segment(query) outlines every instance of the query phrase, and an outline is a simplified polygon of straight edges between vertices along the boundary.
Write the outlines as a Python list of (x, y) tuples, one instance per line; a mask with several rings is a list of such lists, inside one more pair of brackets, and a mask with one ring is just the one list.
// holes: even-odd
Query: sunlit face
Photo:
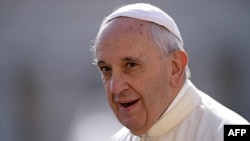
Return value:
[(171, 60), (166, 57), (163, 57), (158, 47), (153, 47), (149, 37), (149, 25), (147, 22), (128, 18), (118, 18), (111, 21), (105, 26), (96, 43), (96, 55), (98, 68), (99, 68), (102, 75), (103, 82), (108, 101), (112, 109), (119, 121), (136, 135), (144, 134), (159, 118), (167, 108), (173, 99), (173, 94), (169, 78), (171, 74)]

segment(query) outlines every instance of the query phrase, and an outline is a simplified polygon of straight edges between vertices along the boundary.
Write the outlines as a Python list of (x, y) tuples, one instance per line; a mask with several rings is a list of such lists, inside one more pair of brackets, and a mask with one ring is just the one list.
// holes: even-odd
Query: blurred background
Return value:
[(250, 97), (249, 93), (250, 85), (250, 27), (250, 0), (214, 0), (210, 1), (184, 0), (90, 0), (0, 0), (0, 141), (98, 141), (105, 140), (121, 127), (108, 106), (99, 73), (92, 63), (93, 58), (90, 49), (102, 19), (119, 6), (130, 3), (141, 2), (148, 2), (159, 7), (171, 15), (178, 25), (184, 41), (184, 46), (189, 56), (189, 64), (191, 71), (193, 84), (217, 100), (240, 114), (250, 121)]

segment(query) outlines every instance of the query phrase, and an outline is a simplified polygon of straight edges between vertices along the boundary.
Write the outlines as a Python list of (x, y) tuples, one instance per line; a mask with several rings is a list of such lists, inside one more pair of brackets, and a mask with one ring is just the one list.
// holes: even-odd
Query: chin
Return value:
[(137, 131), (136, 129), (136, 131), (130, 130), (133, 134), (134, 135), (139, 136), (146, 133), (146, 131), (140, 131), (142, 130)]

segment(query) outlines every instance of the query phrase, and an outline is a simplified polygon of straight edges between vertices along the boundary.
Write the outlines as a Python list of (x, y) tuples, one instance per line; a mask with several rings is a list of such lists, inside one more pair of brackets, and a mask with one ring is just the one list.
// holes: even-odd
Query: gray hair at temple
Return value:
[[(110, 14), (110, 15), (105, 18), (101, 25), (95, 41), (99, 40), (98, 39), (99, 35), (102, 33), (103, 27), (106, 24), (110, 21), (119, 17), (127, 17), (136, 19), (141, 20), (148, 21), (150, 25), (150, 32), (149, 34), (152, 39), (152, 45), (160, 48), (164, 56), (168, 57), (167, 56), (175, 51), (181, 50), (184, 51), (183, 42), (181, 35), (177, 26), (174, 20), (166, 13), (157, 7), (154, 6), (149, 4), (139, 3), (135, 3), (137, 4), (130, 4), (119, 8)], [(190, 71), (188, 66), (186, 66), (185, 73), (185, 77), (188, 78), (190, 77)], [(96, 50), (96, 42), (94, 42), (94, 45), (92, 46), (91, 51), (93, 51), (94, 57), (95, 58), (97, 57), (95, 56)], [(94, 62), (96, 61), (95, 59)]]
[[(180, 50), (184, 51), (183, 45), (169, 30), (162, 26), (158, 25), (154, 23), (150, 23), (151, 36), (153, 44), (160, 48), (164, 56), (165, 55), (166, 57), (170, 54), (176, 51)], [(190, 70), (188, 66), (188, 64), (185, 69), (185, 76), (186, 78), (190, 78), (191, 77)]]

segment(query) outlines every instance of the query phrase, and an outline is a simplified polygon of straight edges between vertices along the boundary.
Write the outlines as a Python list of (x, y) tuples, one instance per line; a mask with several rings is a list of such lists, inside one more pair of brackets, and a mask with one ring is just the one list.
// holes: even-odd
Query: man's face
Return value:
[(150, 127), (154, 124), (169, 106), (174, 97), (170, 83), (171, 67), (171, 59), (163, 56), (158, 47), (153, 47), (149, 35), (149, 25), (147, 22), (128, 18), (118, 18), (112, 21), (111, 21), (105, 26), (96, 43), (96, 53), (97, 65), (101, 72), (104, 86), (108, 101), (112, 109), (119, 121), (136, 135), (142, 134), (148, 131)]

